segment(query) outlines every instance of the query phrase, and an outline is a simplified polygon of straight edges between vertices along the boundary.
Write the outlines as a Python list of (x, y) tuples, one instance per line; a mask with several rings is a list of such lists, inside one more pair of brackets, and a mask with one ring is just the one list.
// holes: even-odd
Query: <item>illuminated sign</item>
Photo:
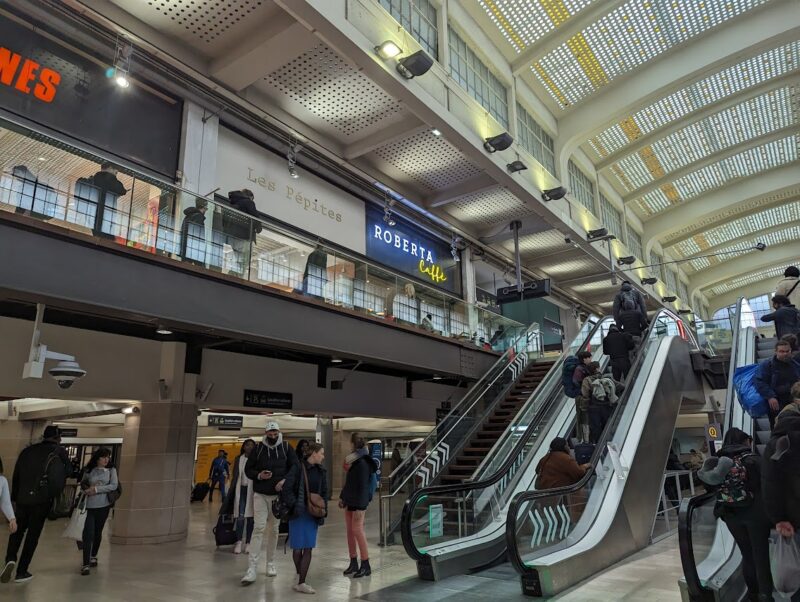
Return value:
[(22, 56), (5, 47), (0, 47), (0, 83), (6, 86), (11, 86), (22, 94), (31, 95), (41, 101), (48, 103), (52, 102), (56, 94), (57, 87), (61, 80), (61, 75), (56, 71), (42, 66), (37, 62)]
[(461, 293), (461, 283), (460, 264), (453, 259), (450, 245), (443, 241), (435, 238), (407, 221), (395, 217), (395, 225), (391, 226), (384, 221), (384, 211), (369, 207), (367, 211), (366, 246), (367, 256), (395, 269), (401, 271), (425, 282), (456, 293)]

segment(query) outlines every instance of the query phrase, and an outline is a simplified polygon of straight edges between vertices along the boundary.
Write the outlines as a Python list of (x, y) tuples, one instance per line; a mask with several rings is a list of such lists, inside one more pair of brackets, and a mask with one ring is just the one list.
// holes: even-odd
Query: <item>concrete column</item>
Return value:
[(344, 479), (345, 473), (343, 469), (343, 465), (346, 457), (351, 451), (350, 437), (353, 431), (345, 431), (337, 429), (333, 432), (332, 457), (332, 465), (331, 480), (334, 492), (340, 491), (344, 484)]
[(464, 298), (469, 305), (467, 307), (467, 322), (470, 334), (474, 333), (478, 330), (478, 326), (480, 319), (479, 311), (475, 305), (477, 299), (476, 290), (477, 285), (472, 248), (468, 247), (462, 254)]
[[(333, 475), (335, 469), (333, 448), (334, 450), (334, 438), (333, 421), (331, 417), (327, 416), (317, 416), (316, 435), (316, 441), (322, 444), (326, 452), (323, 465), (329, 475)], [(328, 478), (328, 493), (330, 494), (333, 488), (333, 478)]]
[(197, 105), (187, 101), (184, 106), (183, 127), (183, 133), (179, 163), (179, 168), (183, 175), (181, 187), (200, 196), (206, 195), (216, 187), (216, 167), (219, 121), (217, 116), (212, 116), (209, 112)]
[(188, 530), (190, 493), (192, 488), (197, 426), (197, 407), (195, 403), (196, 374), (184, 374), (185, 345), (178, 343), (164, 343), (162, 347), (160, 397), (159, 401), (146, 401), (140, 404), (140, 413), (126, 416), (123, 434), (122, 456), (120, 469), (123, 493), (116, 507), (114, 518), (112, 542), (119, 544), (152, 544), (185, 539)]

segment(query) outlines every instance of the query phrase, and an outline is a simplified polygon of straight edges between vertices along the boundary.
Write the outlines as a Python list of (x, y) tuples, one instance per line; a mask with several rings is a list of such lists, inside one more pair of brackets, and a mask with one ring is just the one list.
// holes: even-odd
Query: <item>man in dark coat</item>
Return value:
[(785, 341), (778, 341), (775, 346), (775, 355), (760, 362), (753, 381), (755, 387), (758, 392), (767, 403), (770, 423), (774, 428), (775, 418), (782, 408), (791, 402), (791, 386), (800, 379), (800, 364), (792, 358), (792, 352), (790, 344)]
[[(260, 215), (254, 201), (254, 193), (246, 188), (240, 191), (231, 191), (228, 195), (229, 204), (237, 211), (223, 210), (223, 230), (227, 238), (226, 242), (231, 246), (234, 256), (234, 273), (243, 276), (249, 263), (251, 246), (257, 234), (263, 230), (259, 219)], [(251, 216), (257, 219), (251, 219), (246, 216)]]
[(786, 335), (792, 334), (797, 335), (800, 330), (800, 312), (790, 301), (788, 297), (781, 295), (775, 295), (772, 299), (772, 304), (775, 311), (761, 316), (761, 322), (775, 322), (776, 337), (780, 339)]
[(603, 353), (609, 356), (614, 380), (622, 382), (627, 375), (631, 368), (630, 355), (630, 351), (634, 349), (635, 345), (631, 335), (620, 331), (616, 325), (612, 325), (603, 341)]
[[(88, 181), (97, 191), (98, 196), (94, 224), (92, 231), (95, 236), (112, 239), (115, 234), (127, 234), (115, 232), (113, 213), (117, 210), (117, 202), (118, 198), (125, 195), (127, 191), (121, 181), (117, 178), (118, 170), (116, 166), (109, 162), (104, 162), (101, 166), (101, 170), (93, 176)], [(106, 218), (106, 209), (110, 209), (110, 215)]]
[(204, 265), (205, 249), (205, 232), (204, 228), (205, 220), (205, 214), (208, 208), (208, 200), (199, 197), (195, 202), (195, 205), (184, 210), (184, 219), (182, 223), (181, 230), (180, 256), (182, 260), (198, 265)]
[(622, 284), (619, 292), (615, 295), (612, 312), (616, 325), (621, 326), (620, 314), (622, 310), (637, 310), (643, 317), (646, 321), (647, 311), (644, 297), (639, 291), (635, 289), (629, 281), (622, 282)]

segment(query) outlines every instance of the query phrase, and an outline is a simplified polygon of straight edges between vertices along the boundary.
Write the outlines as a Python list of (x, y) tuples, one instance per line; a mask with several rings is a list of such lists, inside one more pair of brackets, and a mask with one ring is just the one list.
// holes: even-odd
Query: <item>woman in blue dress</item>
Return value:
[(326, 517), (328, 500), (326, 471), (322, 465), (324, 458), (324, 448), (319, 443), (310, 443), (306, 449), (304, 461), (299, 465), (293, 466), (286, 478), (281, 494), (287, 506), (293, 510), (289, 522), (289, 545), (293, 551), (293, 558), (299, 581), (292, 588), (299, 593), (314, 594), (315, 590), (307, 584), (306, 580), (312, 557), (312, 551), (316, 546), (317, 533), (318, 527), (324, 523), (324, 518), (318, 518), (308, 513), (308, 502), (306, 492), (319, 495), (324, 500)]

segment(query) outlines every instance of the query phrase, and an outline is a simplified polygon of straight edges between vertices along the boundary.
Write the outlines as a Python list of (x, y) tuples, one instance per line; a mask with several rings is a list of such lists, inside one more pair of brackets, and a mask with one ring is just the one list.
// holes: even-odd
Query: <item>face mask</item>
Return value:
[(278, 437), (269, 437), (268, 435), (267, 440), (270, 444), (274, 444), (278, 441)]

